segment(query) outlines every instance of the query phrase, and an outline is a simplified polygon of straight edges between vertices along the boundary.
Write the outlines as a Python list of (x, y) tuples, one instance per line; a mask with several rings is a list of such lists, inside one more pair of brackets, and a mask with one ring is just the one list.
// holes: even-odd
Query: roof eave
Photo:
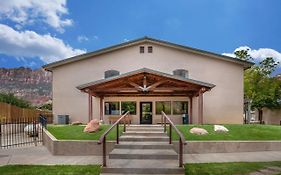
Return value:
[(120, 49), (124, 47), (133, 46), (131, 45), (136, 45), (143, 42), (152, 42), (174, 48), (183, 50), (202, 55), (204, 55), (212, 57), (216, 57), (216, 58), (235, 63), (242, 64), (245, 70), (255, 64), (254, 63), (227, 56), (214, 53), (198, 49), (185, 46), (161, 40), (145, 37), (134, 40), (115, 45), (95, 51), (72, 57), (62, 60), (47, 64), (43, 66), (42, 66), (45, 70), (50, 71), (51, 71), (56, 67), (66, 64), (86, 59), (90, 57), (96, 56), (99, 55)]
[(146, 68), (144, 68), (134, 71), (122, 74), (118, 76), (111, 77), (106, 79), (103, 79), (88, 83), (80, 85), (76, 87), (77, 89), (82, 90), (89, 88), (91, 86), (97, 85), (99, 84), (106, 83), (112, 81), (129, 76), (132, 76), (141, 73), (149, 73), (154, 74), (160, 76), (165, 76), (165, 77), (177, 80), (195, 84), (211, 89), (216, 86), (214, 84), (198, 81), (196, 80), (183, 78), (168, 74), (150, 69)]

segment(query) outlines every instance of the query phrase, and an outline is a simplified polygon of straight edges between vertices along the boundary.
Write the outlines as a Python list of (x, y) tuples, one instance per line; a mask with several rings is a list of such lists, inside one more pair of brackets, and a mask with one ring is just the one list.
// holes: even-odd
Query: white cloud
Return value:
[(81, 35), (77, 37), (78, 42), (82, 43), (80, 42), (82, 42), (90, 40), (89, 39), (89, 38), (83, 35)]
[(73, 23), (71, 19), (62, 18), (62, 15), (68, 14), (68, 10), (66, 7), (66, 0), (1, 0), (0, 3), (0, 18), (10, 19), (11, 20), (19, 25), (23, 25), (29, 23), (33, 23), (36, 21), (40, 20), (61, 32), (65, 31), (64, 30), (63, 27), (71, 25)]
[(253, 61), (260, 61), (268, 57), (272, 57), (277, 61), (281, 62), (281, 53), (273, 49), (269, 48), (260, 48), (256, 50), (251, 48), (247, 46), (241, 46), (237, 48), (236, 48), (233, 53), (224, 53), (222, 54), (227, 56), (234, 57), (235, 57), (234, 52), (240, 50), (248, 50), (249, 55), (255, 60)]
[(33, 31), (17, 31), (10, 27), (6, 25), (0, 24), (0, 53), (16, 57), (26, 57), (24, 58), (33, 57), (39, 57), (43, 61), (47, 63), (67, 58), (73, 56), (85, 53), (85, 50), (75, 49), (70, 46), (66, 44), (60, 39), (53, 37), (49, 34), (41, 35)]

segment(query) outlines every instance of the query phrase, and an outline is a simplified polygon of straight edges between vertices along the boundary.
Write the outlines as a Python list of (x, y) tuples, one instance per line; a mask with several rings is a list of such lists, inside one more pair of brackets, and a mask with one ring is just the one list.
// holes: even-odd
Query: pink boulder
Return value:
[(96, 132), (98, 129), (99, 131), (100, 126), (99, 121), (96, 119), (91, 120), (89, 123), (88, 123), (84, 129), (84, 132), (89, 132), (87, 133)]

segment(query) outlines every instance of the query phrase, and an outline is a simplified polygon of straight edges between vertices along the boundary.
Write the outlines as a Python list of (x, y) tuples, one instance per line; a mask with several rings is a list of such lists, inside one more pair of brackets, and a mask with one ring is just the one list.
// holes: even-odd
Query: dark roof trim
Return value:
[(200, 81), (176, 76), (158, 71), (146, 68), (143, 68), (141, 69), (125, 73), (118, 76), (111, 77), (106, 79), (103, 79), (95, 81), (77, 86), (77, 89), (82, 90), (87, 88), (91, 86), (98, 85), (123, 78), (126, 77), (131, 76), (142, 73), (148, 73), (152, 74), (169, 78), (181, 81), (198, 85), (203, 86), (210, 89), (211, 88), (215, 87), (215, 85), (213, 84)]
[(240, 59), (222, 55), (206, 51), (177, 44), (157, 39), (147, 37), (143, 37), (138, 39), (119, 44), (115, 45), (105, 48), (92, 52), (87, 53), (69, 58), (59, 61), (44, 65), (43, 67), (45, 70), (52, 71), (53, 68), (66, 64), (86, 59), (95, 56), (114, 51), (123, 48), (136, 45), (145, 42), (149, 42), (172, 48), (178, 49), (183, 51), (187, 51), (193, 53), (212, 57), (235, 63), (240, 64), (244, 66), (244, 68), (248, 68), (255, 64), (254, 63), (246, 61)]

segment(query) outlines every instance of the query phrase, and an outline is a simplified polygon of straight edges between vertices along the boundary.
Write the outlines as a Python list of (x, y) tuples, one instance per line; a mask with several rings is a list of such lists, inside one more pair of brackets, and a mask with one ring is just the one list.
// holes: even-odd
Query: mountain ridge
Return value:
[(0, 92), (5, 93), (11, 93), (18, 97), (28, 101), (33, 105), (36, 106), (46, 103), (50, 101), (52, 96), (52, 76), (51, 72), (48, 72), (41, 68), (37, 69), (33, 69), (25, 67), (19, 67), (17, 68), (0, 68)]

